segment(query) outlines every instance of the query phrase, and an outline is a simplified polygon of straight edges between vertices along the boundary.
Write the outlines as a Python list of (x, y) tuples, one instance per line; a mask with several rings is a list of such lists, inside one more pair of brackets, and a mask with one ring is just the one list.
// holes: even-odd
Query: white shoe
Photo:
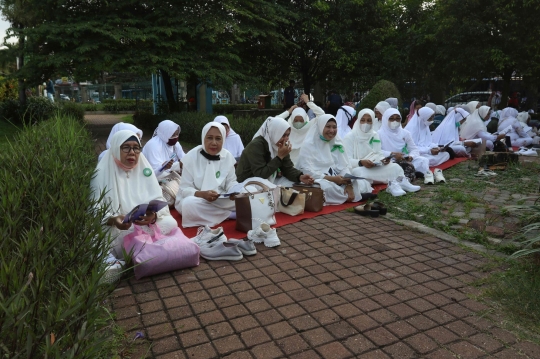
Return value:
[(442, 170), (437, 168), (437, 169), (434, 170), (433, 174), (435, 178), (435, 182), (440, 183), (446, 183), (445, 179), (442, 173)]
[(391, 194), (395, 197), (401, 196), (406, 194), (406, 193), (402, 188), (397, 181), (389, 181), (387, 186), (386, 191), (387, 192)]
[(263, 222), (260, 226), (253, 230), (248, 231), (247, 237), (251, 240), (256, 243), (263, 243), (264, 241), (265, 246), (269, 247), (273, 247), (281, 245), (279, 238), (278, 239), (276, 228), (272, 229), (268, 224)]
[(529, 156), (538, 156), (537, 151), (534, 149), (521, 148), (517, 153), (518, 155)]
[(199, 227), (197, 235), (190, 239), (195, 243), (201, 247), (207, 246), (213, 243), (226, 242), (228, 238), (224, 234), (222, 227), (218, 227), (212, 230), (207, 224), (203, 227)]
[(401, 176), (399, 177), (398, 177), (396, 181), (403, 190), (409, 192), (416, 192), (420, 190), (421, 188), (421, 186), (419, 186), (411, 184), (407, 177)]
[(434, 177), (433, 173), (429, 170), (424, 174), (424, 184), (434, 184)]

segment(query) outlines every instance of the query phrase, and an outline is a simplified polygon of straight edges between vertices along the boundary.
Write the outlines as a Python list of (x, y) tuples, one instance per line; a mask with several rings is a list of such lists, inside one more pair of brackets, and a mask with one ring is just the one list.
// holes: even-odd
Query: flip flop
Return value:
[(363, 204), (365, 205), (361, 205), (354, 207), (354, 212), (357, 214), (364, 216), (370, 216), (374, 218), (379, 216), (380, 212), (377, 210), (372, 209), (371, 205), (369, 204)]
[(371, 204), (371, 209), (374, 210), (378, 210), (381, 216), (382, 215), (386, 215), (387, 213), (387, 207), (381, 202), (376, 201)]

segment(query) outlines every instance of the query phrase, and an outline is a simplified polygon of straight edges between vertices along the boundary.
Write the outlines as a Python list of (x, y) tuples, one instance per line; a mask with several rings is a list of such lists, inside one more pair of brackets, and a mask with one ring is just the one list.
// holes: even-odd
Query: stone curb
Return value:
[(501, 258), (507, 258), (508, 256), (504, 254), (494, 250), (488, 249), (483, 245), (472, 242), (459, 239), (442, 231), (428, 227), (420, 223), (414, 221), (408, 220), (404, 220), (395, 218), (390, 214), (385, 215), (389, 220), (420, 232), (429, 234), (448, 242), (455, 244), (464, 246), (479, 252), (489, 255)]

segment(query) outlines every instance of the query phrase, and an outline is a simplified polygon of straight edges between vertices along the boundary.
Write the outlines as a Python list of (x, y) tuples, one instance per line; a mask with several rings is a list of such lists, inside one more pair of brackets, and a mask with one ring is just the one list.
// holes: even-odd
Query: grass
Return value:
[(133, 124), (133, 114), (127, 114), (129, 115), (122, 116), (120, 119), (120, 121), (126, 123)]
[(6, 149), (9, 145), (9, 141), (13, 141), (13, 140), (15, 136), (21, 129), (21, 127), (16, 126), (6, 121), (2, 120), (0, 120), (0, 150), (2, 150)]

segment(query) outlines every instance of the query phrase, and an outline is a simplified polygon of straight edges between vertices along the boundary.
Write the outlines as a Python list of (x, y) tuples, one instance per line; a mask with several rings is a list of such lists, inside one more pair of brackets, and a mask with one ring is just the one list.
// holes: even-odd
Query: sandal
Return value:
[(369, 204), (363, 204), (365, 205), (361, 205), (354, 207), (354, 212), (357, 214), (364, 216), (370, 216), (373, 218), (378, 217), (380, 213), (379, 210), (372, 209), (371, 205)]
[(387, 213), (387, 207), (381, 202), (376, 201), (371, 204), (371, 209), (374, 210), (378, 210), (381, 216), (382, 215), (386, 215)]

